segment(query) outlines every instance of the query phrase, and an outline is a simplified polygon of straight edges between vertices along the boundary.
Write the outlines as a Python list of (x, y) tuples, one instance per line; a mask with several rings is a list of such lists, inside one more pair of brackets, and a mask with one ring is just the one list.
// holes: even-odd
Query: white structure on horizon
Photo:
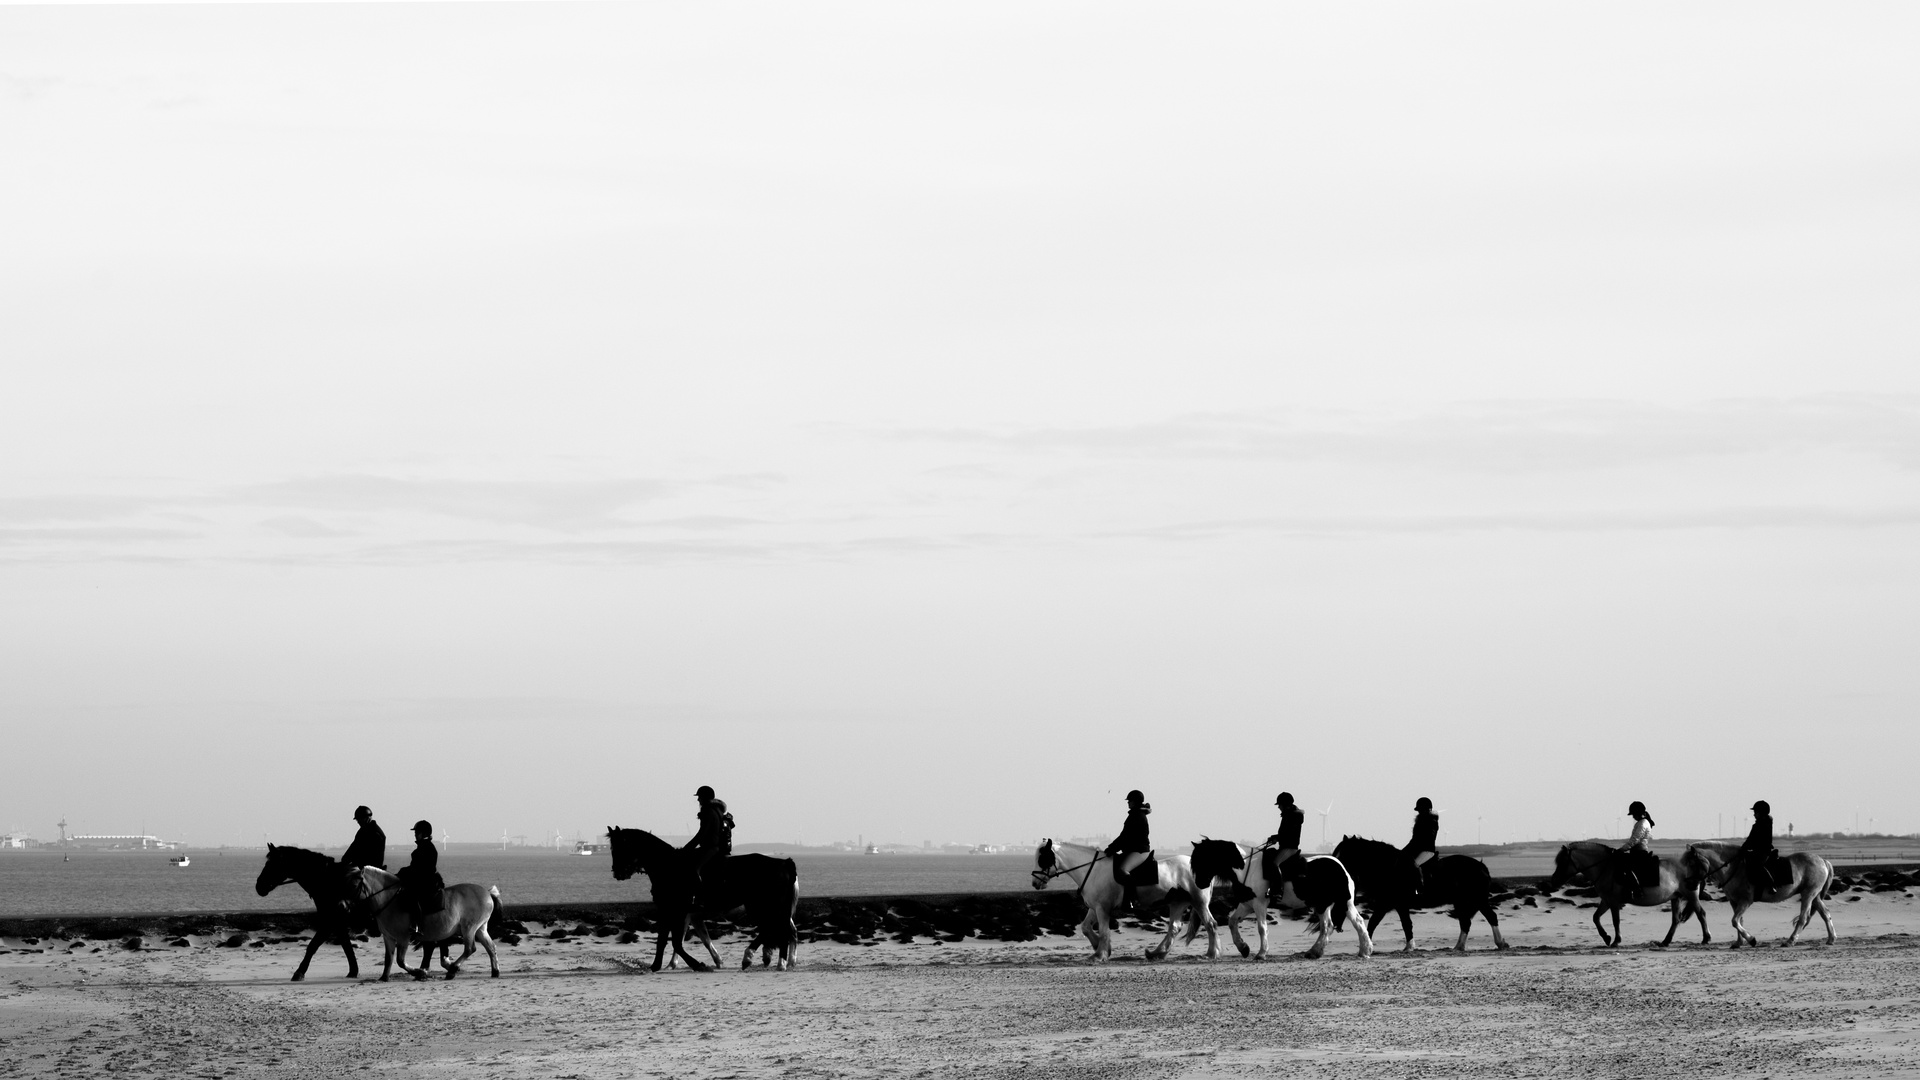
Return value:
[(177, 842), (170, 842), (153, 835), (117, 835), (97, 834), (95, 835), (73, 835), (65, 838), (67, 843), (99, 846), (122, 847), (136, 846), (143, 850), (152, 849), (171, 849), (180, 846)]

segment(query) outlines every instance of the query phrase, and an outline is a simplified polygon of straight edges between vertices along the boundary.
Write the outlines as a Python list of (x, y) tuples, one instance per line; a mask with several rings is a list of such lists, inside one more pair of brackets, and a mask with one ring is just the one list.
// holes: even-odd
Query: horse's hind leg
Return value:
[(1790, 946), (1794, 944), (1800, 931), (1810, 924), (1812, 916), (1812, 908), (1817, 896), (1813, 891), (1804, 891), (1801, 897), (1800, 909), (1793, 921), (1790, 933), (1785, 945)]
[(1828, 907), (1823, 898), (1816, 895), (1812, 902), (1813, 909), (1818, 912), (1823, 921), (1826, 931), (1826, 942), (1829, 946), (1835, 943), (1835, 935), (1832, 920), (1830, 916)]
[(1360, 917), (1357, 906), (1349, 900), (1348, 905), (1348, 913), (1356, 932), (1359, 942), (1359, 956), (1363, 959), (1369, 958), (1374, 953), (1374, 946), (1370, 935)]
[[(1324, 955), (1326, 944), (1331, 933), (1331, 903), (1318, 913), (1316, 921), (1317, 935), (1313, 945), (1301, 955), (1309, 959), (1319, 959)], [(1355, 925), (1364, 931), (1364, 924), (1356, 918)]]
[[(495, 945), (483, 922), (477, 932), (476, 937), (485, 950), (489, 958), (490, 968), (490, 977), (497, 978), (500, 974), (498, 967)], [(471, 944), (468, 949), (471, 951)]]
[(1505, 940), (1499, 925), (1498, 915), (1492, 903), (1488, 902), (1481, 908), (1481, 912), (1488, 924), (1497, 950), (1504, 950), (1511, 946)]
[(1456, 917), (1460, 927), (1460, 932), (1454, 948), (1455, 952), (1465, 952), (1473, 915), (1470, 910), (1463, 910)]
[[(1402, 952), (1409, 953), (1415, 951), (1416, 945), (1413, 930), (1410, 908), (1402, 907), (1398, 911), (1405, 939), (1405, 943)], [(1461, 939), (1464, 941), (1464, 931)]]
[[(1226, 924), (1231, 939), (1242, 957), (1248, 957), (1253, 951), (1242, 936), (1239, 925), (1242, 917), (1243, 908), (1237, 907), (1229, 914)], [(1264, 940), (1262, 950), (1264, 954)]]

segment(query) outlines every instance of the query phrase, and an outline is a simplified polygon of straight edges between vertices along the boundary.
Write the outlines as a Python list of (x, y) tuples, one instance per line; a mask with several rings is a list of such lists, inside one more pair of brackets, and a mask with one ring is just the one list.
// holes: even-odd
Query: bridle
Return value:
[[(1069, 875), (1075, 871), (1090, 868), (1097, 864), (1106, 854), (1102, 851), (1097, 851), (1091, 860), (1085, 863), (1069, 867), (1062, 867), (1057, 858), (1053, 866), (1044, 869), (1036, 867), (1031, 873), (1038, 888), (1059, 877)], [(1090, 871), (1080, 882), (1076, 892), (1084, 902), (1084, 890), (1093, 877)]]

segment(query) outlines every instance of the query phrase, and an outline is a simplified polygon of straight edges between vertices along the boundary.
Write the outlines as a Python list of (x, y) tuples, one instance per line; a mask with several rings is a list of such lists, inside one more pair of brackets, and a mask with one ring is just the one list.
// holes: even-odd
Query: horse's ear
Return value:
[(267, 849), (270, 853), (275, 850), (275, 846), (272, 842), (268, 842)]

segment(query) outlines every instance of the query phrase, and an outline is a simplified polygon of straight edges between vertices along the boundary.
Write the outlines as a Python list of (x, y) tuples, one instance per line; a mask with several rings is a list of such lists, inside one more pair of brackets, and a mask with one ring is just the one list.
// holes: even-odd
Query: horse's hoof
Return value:
[(382, 982), (386, 982), (390, 981), (390, 976), (386, 975), (382, 975), (377, 981)]
[(291, 976), (291, 981), (297, 982), (304, 981), (305, 976), (305, 972), (296, 972)]
[(497, 968), (490, 971), (490, 977), (495, 978), (500, 977), (500, 973)]
[(1238, 945), (1239, 951), (1243, 958), (1248, 957), (1251, 953), (1251, 947), (1243, 943)]

